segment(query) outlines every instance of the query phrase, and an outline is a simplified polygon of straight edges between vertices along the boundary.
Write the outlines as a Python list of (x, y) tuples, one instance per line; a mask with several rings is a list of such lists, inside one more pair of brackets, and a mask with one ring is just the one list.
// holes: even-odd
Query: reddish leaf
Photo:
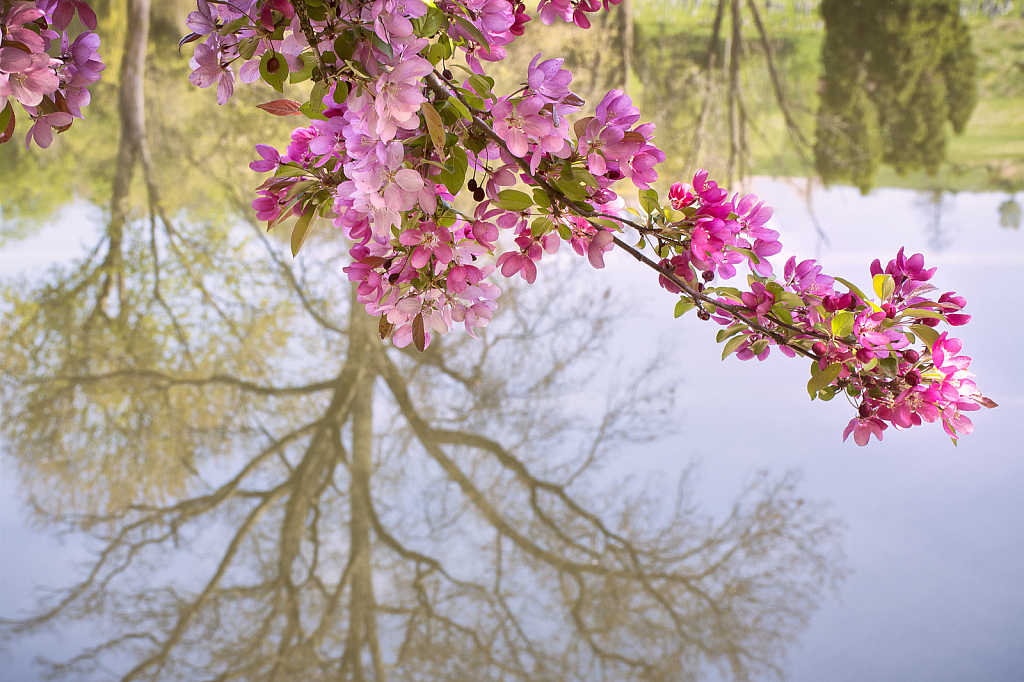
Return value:
[(178, 51), (180, 52), (182, 47), (186, 44), (199, 40), (202, 36), (194, 32), (192, 32), (180, 40), (178, 47)]
[(414, 317), (412, 322), (413, 340), (416, 348), (421, 352), (425, 350), (426, 344), (426, 340), (423, 317), (421, 313)]
[(574, 93), (570, 92), (563, 98), (562, 103), (571, 106), (578, 107), (582, 106), (586, 102), (584, 100)]
[(14, 112), (10, 99), (4, 108), (0, 113), (0, 125), (6, 120), (6, 124), (0, 132), (0, 144), (7, 142), (12, 138), (15, 129), (16, 123)]
[(383, 314), (380, 318), (378, 328), (381, 340), (387, 339), (392, 333), (394, 329), (394, 325), (388, 321), (386, 316)]
[(992, 400), (986, 397), (981, 397), (977, 402), (983, 406), (987, 408), (994, 408), (999, 405)]
[(302, 103), (289, 99), (279, 99), (267, 103), (255, 105), (259, 108), (275, 116), (301, 115), (300, 108)]
[(72, 113), (67, 104), (64, 96), (58, 91), (55, 95), (55, 103), (57, 111), (58, 111), (70, 114)]
[(586, 129), (590, 121), (595, 118), (591, 116), (576, 121), (573, 126), (574, 132), (577, 138), (582, 138), (585, 134)]

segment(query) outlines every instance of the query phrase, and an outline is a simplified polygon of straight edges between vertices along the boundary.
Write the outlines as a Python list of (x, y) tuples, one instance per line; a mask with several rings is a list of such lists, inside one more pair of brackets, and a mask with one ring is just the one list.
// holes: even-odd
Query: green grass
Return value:
[[(900, 177), (890, 167), (881, 167), (873, 183), (878, 187), (906, 187), (1017, 191), (1024, 190), (1024, 19), (1020, 18), (1024, 0), (1017, 0), (1011, 12), (995, 21), (974, 12), (968, 18), (978, 62), (978, 84), (979, 102), (963, 135), (950, 135), (947, 150), (947, 162), (934, 177), (920, 171)], [(797, 11), (793, 0), (787, 0), (785, 11), (765, 12), (763, 0), (756, 0), (770, 35), (787, 43), (791, 50), (786, 57), (788, 92), (800, 96), (798, 118), (812, 140), (817, 100), (814, 87), (820, 72), (819, 54), (824, 31), (815, 11), (808, 17)], [(750, 134), (754, 174), (783, 175), (806, 175), (807, 169), (789, 143), (780, 111), (772, 100), (763, 101), (758, 124), (761, 134)], [(695, 10), (693, 0), (636, 0), (636, 22), (649, 32), (706, 37), (710, 33), (717, 1), (706, 0)], [(743, 29), (746, 39), (757, 40), (752, 21), (746, 19)], [(732, 30), (727, 7), (722, 37)], [(977, 3), (966, 1), (961, 6), (974, 10)], [(744, 1), (742, 11), (746, 18), (750, 14)]]
[(973, 163), (1009, 159), (1024, 158), (1024, 97), (983, 100), (979, 102), (963, 135), (951, 137), (947, 157), (951, 163)]

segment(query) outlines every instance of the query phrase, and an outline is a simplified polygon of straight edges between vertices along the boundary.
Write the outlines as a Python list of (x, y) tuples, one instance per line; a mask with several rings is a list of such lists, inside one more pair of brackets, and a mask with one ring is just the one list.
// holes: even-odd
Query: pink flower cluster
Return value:
[[(700, 169), (689, 183), (674, 183), (663, 208), (651, 186), (666, 155), (653, 144), (654, 125), (641, 123), (639, 111), (621, 90), (609, 91), (590, 116), (569, 123), (584, 102), (570, 91), (572, 76), (560, 59), (533, 58), (520, 89), (498, 96), (482, 65), (501, 59), (528, 19), (520, 1), (496, 0), (439, 1), (428, 6), (420, 0), (349, 1), (295, 11), (288, 0), (260, 0), (227, 6), (201, 1), (190, 19), (191, 39), (207, 38), (194, 53), (192, 81), (203, 88), (217, 83), (220, 102), (232, 95), (236, 60), (243, 81), (261, 78), (279, 90), (286, 77), (305, 74), (317, 83), (307, 104), (282, 100), (261, 105), (276, 114), (304, 113), (313, 121), (294, 131), (285, 152), (260, 144), (253, 170), (275, 174), (260, 186), (253, 207), (270, 226), (297, 215), (293, 249), (298, 249), (314, 216), (328, 218), (353, 244), (347, 275), (357, 285), (357, 300), (381, 319), (380, 332), (399, 346), (428, 347), (432, 333), (445, 333), (460, 323), (471, 334), (491, 320), (501, 290), (485, 280), (494, 272), (535, 282), (538, 262), (566, 242), (598, 269), (626, 221), (658, 249), (661, 286), (683, 296), (683, 308), (699, 306), (698, 315), (725, 326), (718, 336), (741, 359), (766, 359), (775, 345), (786, 355), (813, 357), (814, 369), (807, 391), (824, 401), (845, 392), (859, 412), (846, 431), (861, 445), (891, 425), (899, 429), (939, 420), (952, 436), (971, 432), (966, 412), (991, 403), (976, 390), (958, 341), (933, 329), (938, 323), (965, 324), (964, 299), (951, 292), (929, 299), (931, 275), (920, 255), (872, 265), (877, 304), (851, 285), (843, 293), (815, 261), (789, 259), (778, 278), (768, 258), (780, 252), (779, 234), (767, 226), (773, 210), (752, 194), (731, 196)], [(541, 20), (559, 18), (588, 26), (587, 14), (608, 5), (593, 0), (540, 0)], [(645, 225), (625, 219), (616, 183), (626, 179), (639, 190)], [(465, 55), (468, 77), (459, 82), (444, 64), (459, 49)], [(750, 270), (746, 291), (712, 281), (733, 279), (744, 262)], [(510, 233), (513, 246), (502, 252), (502, 231)]]
[(584, 29), (590, 28), (591, 23), (586, 14), (594, 13), (603, 9), (607, 11), (610, 6), (618, 5), (622, 0), (574, 0), (541, 0), (538, 6), (542, 22), (549, 26), (557, 18), (569, 23), (573, 23)]
[[(736, 265), (747, 261), (752, 272), (763, 277), (771, 276), (773, 269), (767, 258), (781, 251), (782, 246), (778, 239), (779, 233), (764, 226), (774, 212), (753, 194), (729, 198), (728, 193), (708, 178), (708, 172), (702, 169), (694, 175), (693, 184), (677, 183), (672, 185), (669, 195), (671, 206), (684, 214), (684, 218), (671, 224), (671, 228), (677, 231), (687, 248), (670, 258), (663, 259), (661, 265), (686, 281), (694, 284), (699, 276), (709, 282), (716, 275), (728, 280), (737, 274)], [(660, 285), (678, 294), (679, 289), (663, 276)]]
[[(812, 394), (828, 399), (841, 390), (852, 399), (859, 399), (858, 414), (844, 431), (844, 441), (851, 433), (858, 445), (866, 445), (871, 435), (881, 440), (883, 432), (890, 425), (900, 430), (939, 420), (952, 438), (971, 433), (974, 427), (965, 413), (996, 404), (981, 395), (968, 370), (970, 357), (958, 355), (962, 347), (960, 340), (930, 330), (943, 322), (953, 326), (965, 325), (971, 318), (962, 312), (967, 300), (949, 291), (932, 300), (926, 296), (937, 289), (928, 283), (936, 269), (925, 269), (922, 254), (906, 257), (903, 250), (883, 269), (877, 259), (871, 266), (880, 300), (876, 305), (858, 290), (836, 293), (834, 278), (823, 274), (816, 261), (788, 259), (780, 281), (774, 280), (756, 240), (750, 251), (758, 256), (758, 262), (751, 261), (752, 279), (748, 291), (698, 284), (697, 289), (719, 304), (709, 316), (728, 329), (718, 335), (741, 360), (766, 359), (773, 345), (792, 358), (800, 348), (815, 360), (816, 371), (829, 380), (815, 383)], [(678, 182), (669, 195), (674, 207), (691, 214), (689, 222), (719, 220), (731, 202), (733, 221), (743, 225), (740, 231), (756, 229), (757, 239), (772, 243), (771, 253), (778, 252), (776, 233), (763, 227), (771, 211), (749, 196), (737, 202), (722, 201), (722, 193), (699, 173), (694, 183), (706, 195)], [(706, 260), (694, 260), (692, 252), (688, 251), (662, 262), (686, 282), (713, 279)], [(719, 207), (714, 219), (696, 218), (707, 205)], [(678, 294), (680, 288), (662, 275), (662, 286)], [(917, 339), (924, 343), (920, 352), (910, 347)], [(720, 275), (723, 271), (720, 260), (711, 257)]]
[[(99, 80), (101, 71), (105, 68), (98, 54), (100, 39), (92, 30), (81, 33), (72, 41), (66, 31), (76, 11), (84, 26), (95, 30), (97, 17), (87, 5), (79, 0), (39, 0), (35, 2), (6, 3), (0, 17), (3, 38), (0, 44), (0, 112), (8, 122), (5, 129), (0, 131), (0, 142), (7, 142), (13, 134), (15, 121), (11, 100), (19, 102), (34, 122), (26, 137), (26, 148), (34, 141), (42, 148), (49, 147), (53, 140), (53, 128), (63, 133), (72, 123), (74, 118), (83, 118), (81, 108), (90, 102), (87, 86)], [(49, 57), (51, 42), (60, 39), (61, 50), (58, 57)]]

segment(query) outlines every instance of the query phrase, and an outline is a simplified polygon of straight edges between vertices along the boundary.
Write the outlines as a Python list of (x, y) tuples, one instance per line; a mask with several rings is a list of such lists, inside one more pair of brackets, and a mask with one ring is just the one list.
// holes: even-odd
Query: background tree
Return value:
[(948, 133), (945, 126), (948, 121), (956, 134), (963, 132), (976, 103), (976, 58), (972, 50), (970, 34), (959, 12), (959, 3), (952, 0), (824, 0), (821, 9), (827, 31), (822, 51), (824, 72), (815, 148), (815, 166), (826, 184), (848, 180), (867, 192), (879, 163), (891, 164), (900, 175), (920, 168), (934, 174), (944, 160)]

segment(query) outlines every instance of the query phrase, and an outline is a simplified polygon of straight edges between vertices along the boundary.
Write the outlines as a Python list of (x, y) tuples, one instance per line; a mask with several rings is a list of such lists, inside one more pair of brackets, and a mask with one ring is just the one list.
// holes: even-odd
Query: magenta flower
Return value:
[(808, 294), (821, 297), (832, 295), (833, 291), (834, 278), (821, 274), (822, 269), (815, 259), (804, 260), (797, 265), (795, 257), (791, 257), (786, 263), (784, 269), (784, 279), (785, 285), (797, 294)]
[(45, 10), (47, 14), (52, 13), (52, 24), (57, 31), (64, 31), (71, 22), (77, 10), (81, 22), (91, 30), (96, 30), (96, 15), (86, 2), (82, 0), (44, 0), (44, 2), (36, 4)]
[(936, 405), (942, 399), (939, 391), (932, 385), (918, 384), (907, 389), (898, 396), (892, 409), (891, 421), (898, 427), (907, 428), (926, 422), (931, 423), (939, 419), (940, 411)]
[(221, 49), (215, 33), (211, 41), (197, 45), (193, 57), (189, 62), (193, 70), (189, 77), (190, 82), (197, 87), (204, 88), (210, 87), (215, 81), (218, 85), (217, 98), (218, 104), (223, 105), (229, 100), (233, 93), (234, 75), (232, 68), (221, 62)]
[(888, 426), (878, 418), (873, 416), (866, 417), (858, 417), (851, 420), (845, 429), (843, 435), (844, 442), (852, 432), (854, 436), (854, 439), (858, 446), (866, 446), (870, 440), (870, 436), (874, 435), (880, 442), (883, 438), (883, 432)]
[(281, 158), (279, 152), (274, 148), (268, 145), (258, 144), (255, 147), (262, 159), (251, 162), (249, 166), (253, 171), (260, 172), (266, 172), (275, 170), (281, 163)]
[(491, 111), (494, 121), (494, 130), (506, 143), (510, 153), (524, 159), (529, 149), (528, 143), (531, 138), (535, 140), (549, 136), (553, 129), (551, 121), (537, 114), (545, 104), (539, 97), (530, 97), (514, 105), (506, 98), (499, 99)]
[(197, 5), (197, 10), (189, 13), (186, 19), (186, 24), (189, 29), (198, 35), (203, 36), (211, 34), (218, 29), (217, 14), (216, 9), (210, 6), (207, 0), (198, 0)]
[(382, 75), (376, 85), (377, 93), (374, 99), (374, 112), (376, 116), (374, 131), (381, 141), (388, 142), (395, 138), (399, 127), (409, 129), (418, 127), (419, 123), (417, 117), (421, 104), (427, 100), (422, 93), (420, 79), (432, 70), (430, 62), (420, 57), (413, 56), (405, 59), (393, 70)]
[(677, 210), (690, 206), (696, 200), (696, 196), (691, 185), (688, 183), (675, 182), (670, 188), (669, 196), (672, 207)]
[(751, 285), (752, 292), (742, 292), (741, 298), (744, 305), (755, 312), (759, 318), (763, 318), (763, 316), (768, 314), (775, 303), (775, 298), (774, 294), (766, 289), (760, 282), (754, 281)]
[(416, 246), (410, 256), (410, 263), (413, 268), (420, 269), (427, 265), (432, 256), (438, 265), (446, 266), (454, 259), (456, 254), (452, 244), (452, 235), (447, 228), (432, 222), (420, 223), (420, 229), (408, 229), (402, 232), (398, 241), (405, 246)]
[[(28, 66), (19, 70), (5, 73), (7, 86), (0, 85), (0, 97), (3, 97), (5, 105), (7, 97), (12, 97), (25, 106), (37, 106), (42, 102), (43, 96), (55, 92), (60, 86), (60, 80), (50, 65), (55, 62), (46, 54), (41, 52), (28, 55), (29, 61)], [(24, 60), (11, 54), (11, 50), (23, 53), (15, 48), (3, 48), (2, 63), (2, 70), (7, 71), (7, 65), (12, 67), (16, 64), (22, 64)]]
[(572, 76), (568, 70), (560, 68), (564, 61), (562, 58), (546, 60), (540, 63), (542, 53), (539, 53), (532, 59), (527, 71), (527, 83), (532, 92), (550, 104), (559, 102), (570, 93), (568, 86), (571, 82)]
[(69, 114), (60, 111), (37, 116), (26, 137), (26, 149), (30, 148), (30, 144), (33, 139), (40, 148), (48, 148), (53, 140), (52, 128), (62, 128), (71, 124), (74, 118)]

